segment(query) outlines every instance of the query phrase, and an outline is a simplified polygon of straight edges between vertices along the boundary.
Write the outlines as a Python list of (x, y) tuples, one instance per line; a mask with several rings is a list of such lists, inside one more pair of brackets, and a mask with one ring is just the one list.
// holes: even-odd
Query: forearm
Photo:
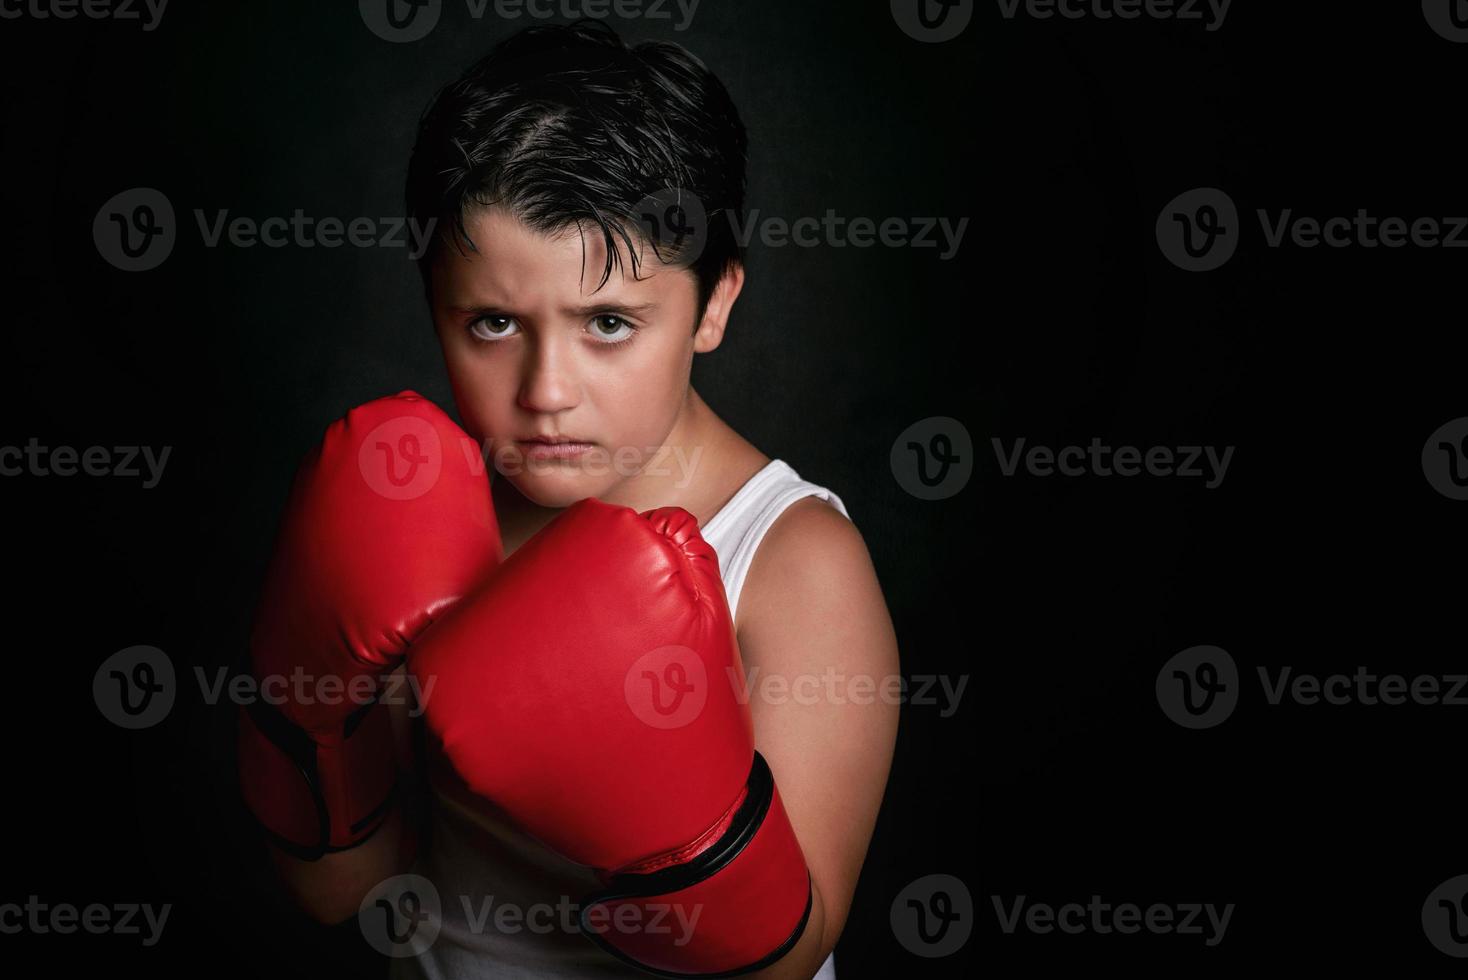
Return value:
[(369, 891), (387, 878), (406, 872), (412, 861), (415, 835), (405, 832), (406, 817), (402, 805), (396, 804), (381, 828), (362, 844), (349, 850), (327, 854), (313, 862), (291, 857), (273, 844), (268, 845), (277, 875), (287, 894), (298, 908), (316, 922), (328, 925), (338, 924), (356, 915), (362, 901)]
[(834, 946), (835, 937), (825, 937), (825, 911), (820, 889), (816, 881), (811, 879), (811, 911), (804, 930), (800, 938), (788, 952), (771, 966), (747, 975), (752, 980), (808, 980), (816, 974)]

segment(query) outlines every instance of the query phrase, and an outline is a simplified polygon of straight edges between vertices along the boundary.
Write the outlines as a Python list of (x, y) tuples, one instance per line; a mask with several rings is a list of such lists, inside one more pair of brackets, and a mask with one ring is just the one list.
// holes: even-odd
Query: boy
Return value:
[[(648, 43), (629, 48), (599, 21), (568, 27), (535, 27), (510, 38), (438, 94), (421, 121), (406, 183), (409, 217), (440, 229), (419, 267), (461, 420), (493, 464), (492, 497), (506, 559), (571, 505), (588, 497), (640, 511), (677, 506), (691, 514), (716, 553), (749, 689), (755, 746), (772, 772), (810, 873), (809, 915), (791, 945), (750, 975), (769, 978), (835, 976), (831, 952), (843, 927), (888, 776), (896, 730), (896, 704), (839, 687), (811, 697), (816, 681), (866, 678), (868, 695), (899, 672), (894, 632), (867, 551), (838, 496), (766, 456), (721, 420), (689, 384), (692, 356), (718, 348), (744, 281), (743, 256), (729, 220), (743, 207), (746, 137), (738, 114), (719, 80), (676, 44)], [(541, 845), (447, 776), (441, 759), (433, 761), (431, 828), (411, 870), (433, 882), (443, 901), (443, 926), (431, 947), (416, 957), (393, 960), (393, 976), (644, 976), (562, 926), (505, 928), (472, 919), (485, 900), (526, 910), (560, 905), (594, 883), (585, 870)], [(312, 861), (272, 852), (301, 907), (323, 922), (345, 920), (375, 883), (406, 870), (415, 835), (396, 807), (367, 839)], [(401, 736), (413, 722), (401, 710), (393, 720)]]

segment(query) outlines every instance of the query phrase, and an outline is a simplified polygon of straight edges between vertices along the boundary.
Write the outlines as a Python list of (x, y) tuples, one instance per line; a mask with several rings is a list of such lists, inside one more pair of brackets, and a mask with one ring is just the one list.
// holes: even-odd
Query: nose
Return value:
[(518, 394), (518, 404), (525, 411), (540, 414), (551, 414), (565, 411), (579, 404), (581, 392), (579, 380), (576, 376), (570, 351), (565, 349), (567, 345), (556, 338), (541, 335), (531, 343), (522, 370)]

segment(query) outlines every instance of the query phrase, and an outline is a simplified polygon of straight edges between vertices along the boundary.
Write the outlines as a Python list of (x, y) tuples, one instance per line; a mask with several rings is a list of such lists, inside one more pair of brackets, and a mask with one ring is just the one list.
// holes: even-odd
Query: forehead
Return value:
[[(655, 252), (637, 235), (635, 225), (627, 229), (633, 248), (613, 230), (615, 252), (605, 285), (600, 285), (607, 266), (608, 247), (600, 226), (585, 220), (546, 233), (535, 229), (504, 208), (495, 206), (474, 208), (465, 215), (464, 226), (474, 248), (463, 242), (438, 249), (435, 276), (456, 285), (503, 292), (522, 292), (528, 287), (562, 294), (572, 290), (582, 295), (656, 291), (669, 286), (671, 268), (661, 265)], [(638, 262), (635, 280), (629, 251), (635, 251)]]

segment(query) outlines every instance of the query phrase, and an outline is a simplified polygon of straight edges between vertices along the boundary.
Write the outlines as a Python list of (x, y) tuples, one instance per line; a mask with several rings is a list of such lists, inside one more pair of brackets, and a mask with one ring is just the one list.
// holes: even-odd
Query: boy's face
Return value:
[[(476, 209), (464, 222), (477, 251), (441, 246), (431, 274), (432, 313), (461, 418), (497, 470), (525, 496), (544, 507), (565, 507), (586, 496), (604, 497), (648, 464), (676, 427), (687, 400), (692, 354), (715, 348), (722, 336), (723, 317), (707, 317), (695, 334), (696, 281), (691, 271), (662, 265), (649, 247), (643, 248), (636, 280), (625, 255), (598, 291), (607, 251), (599, 228), (542, 236), (499, 207)], [(536, 439), (571, 438), (577, 445), (554, 450)]]

